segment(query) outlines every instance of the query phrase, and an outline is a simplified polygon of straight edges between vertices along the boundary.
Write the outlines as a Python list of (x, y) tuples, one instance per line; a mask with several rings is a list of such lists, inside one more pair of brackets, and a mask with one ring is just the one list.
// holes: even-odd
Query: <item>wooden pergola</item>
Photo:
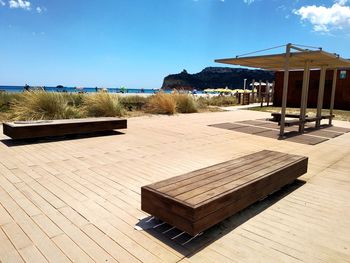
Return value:
[[(310, 50), (301, 48), (290, 43), (286, 45), (286, 53), (278, 54), (255, 56), (248, 56), (215, 60), (215, 62), (227, 64), (237, 65), (275, 71), (284, 71), (284, 79), (282, 99), (281, 119), (280, 124), (280, 136), (283, 137), (286, 124), (291, 125), (299, 125), (299, 132), (304, 132), (305, 123), (315, 121), (315, 127), (319, 128), (322, 119), (329, 119), (329, 125), (332, 125), (334, 102), (338, 68), (350, 67), (350, 60), (341, 58), (339, 55), (326, 52), (320, 48), (317, 50)], [(286, 122), (286, 111), (288, 87), (289, 73), (292, 70), (304, 70), (302, 87), (300, 113), (299, 120), (292, 122)], [(318, 93), (317, 112), (316, 116), (311, 118), (306, 116), (308, 94), (310, 74), (310, 70), (314, 70), (319, 68), (320, 72), (320, 77)], [(330, 110), (329, 115), (325, 116), (321, 114), (323, 103), (326, 70), (330, 69), (333, 70), (333, 79), (331, 97)], [(295, 49), (295, 53), (291, 51)]]

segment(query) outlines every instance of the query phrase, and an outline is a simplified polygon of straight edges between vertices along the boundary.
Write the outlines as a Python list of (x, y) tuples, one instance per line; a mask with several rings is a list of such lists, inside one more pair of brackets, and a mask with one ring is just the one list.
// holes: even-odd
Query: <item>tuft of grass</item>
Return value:
[(120, 102), (122, 106), (130, 111), (135, 110), (141, 110), (144, 108), (148, 101), (146, 97), (135, 95), (132, 95), (128, 96), (124, 96), (120, 97)]
[(67, 101), (68, 105), (73, 107), (77, 108), (81, 107), (84, 101), (85, 96), (86, 96), (85, 94), (75, 93), (62, 93), (62, 95)]
[(193, 113), (198, 112), (197, 106), (195, 101), (192, 96), (185, 94), (173, 94), (175, 95), (171, 95), (175, 98), (176, 104), (176, 108), (177, 112), (182, 113)]
[(156, 94), (149, 97), (148, 102), (146, 106), (146, 112), (152, 113), (155, 114), (174, 114), (176, 111), (176, 101), (173, 95), (162, 93), (164, 92), (160, 92)]
[(85, 96), (82, 105), (82, 110), (86, 116), (93, 117), (109, 117), (122, 116), (124, 112), (121, 104), (117, 95), (113, 95), (106, 93), (102, 92), (100, 93), (93, 94), (87, 95)]
[(197, 100), (198, 107), (201, 109), (204, 109), (208, 107), (209, 106), (216, 106), (220, 107), (231, 106), (237, 105), (237, 100), (235, 97), (231, 96), (225, 97), (227, 96), (214, 96), (212, 97), (199, 97)]
[(0, 92), (0, 112), (6, 112), (10, 110), (11, 104), (15, 99), (18, 99), (20, 94), (16, 93)]
[(228, 106), (232, 106), (237, 105), (237, 99), (235, 97), (231, 96), (215, 96), (208, 99), (209, 106), (224, 106), (222, 107)]
[(40, 91), (35, 92), (26, 92), (19, 94), (17, 98), (11, 102), (11, 106), (12, 119), (17, 120), (29, 120), (52, 119), (65, 119), (79, 117), (79, 112), (74, 108), (68, 105), (67, 101), (63, 95), (59, 93), (48, 93)]

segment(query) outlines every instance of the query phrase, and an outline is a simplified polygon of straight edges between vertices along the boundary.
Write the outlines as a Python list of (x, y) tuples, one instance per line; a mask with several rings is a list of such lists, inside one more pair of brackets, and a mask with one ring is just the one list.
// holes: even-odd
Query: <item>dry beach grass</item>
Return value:
[(235, 98), (215, 97), (195, 97), (191, 95), (178, 93), (172, 94), (168, 94), (161, 92), (151, 96), (146, 97), (137, 95), (126, 96), (107, 93), (82, 94), (72, 93), (25, 92), (23, 93), (0, 93), (0, 120), (28, 120), (51, 119), (62, 119), (92, 117), (132, 116), (138, 116), (148, 114), (166, 114), (170, 115), (178, 113), (190, 113), (212, 111), (217, 111), (214, 106), (221, 106), (234, 105), (236, 102)]

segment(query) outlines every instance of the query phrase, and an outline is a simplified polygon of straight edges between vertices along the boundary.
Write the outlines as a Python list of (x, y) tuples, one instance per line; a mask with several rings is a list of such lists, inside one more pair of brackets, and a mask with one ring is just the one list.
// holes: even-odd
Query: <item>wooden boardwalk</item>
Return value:
[[(315, 146), (305, 145), (210, 127), (210, 124), (250, 120), (268, 117), (266, 113), (247, 111), (132, 118), (128, 120), (128, 129), (124, 134), (68, 140), (44, 141), (33, 143), (14, 144), (0, 132), (0, 262), (250, 262), (350, 262), (350, 134), (345, 134)], [(230, 218), (199, 237), (185, 244), (157, 231), (138, 231), (133, 228), (140, 218), (149, 216), (140, 210), (140, 194), (141, 186), (265, 149), (309, 156), (309, 172), (301, 177), (306, 183), (297, 183)], [(335, 121), (336, 126), (350, 127), (349, 123)]]

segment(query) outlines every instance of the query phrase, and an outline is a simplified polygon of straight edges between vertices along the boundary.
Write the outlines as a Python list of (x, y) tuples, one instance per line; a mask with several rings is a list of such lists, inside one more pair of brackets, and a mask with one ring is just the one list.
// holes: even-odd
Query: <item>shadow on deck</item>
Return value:
[(25, 145), (39, 144), (46, 143), (50, 143), (60, 141), (66, 141), (73, 140), (90, 138), (103, 136), (124, 135), (125, 133), (117, 131), (102, 131), (98, 132), (80, 134), (77, 134), (61, 136), (56, 136), (39, 138), (27, 139), (20, 139), (16, 140), (10, 139), (4, 139), (0, 140), (2, 143), (9, 147), (13, 147)]

